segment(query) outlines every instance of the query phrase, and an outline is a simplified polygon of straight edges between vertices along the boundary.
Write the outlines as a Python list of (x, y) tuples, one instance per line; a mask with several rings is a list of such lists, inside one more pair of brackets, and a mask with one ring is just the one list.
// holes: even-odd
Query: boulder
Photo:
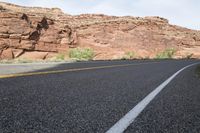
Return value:
[(12, 49), (12, 51), (15, 59), (16, 58), (20, 56), (24, 53), (24, 50), (22, 49)]
[(5, 49), (7, 50), (3, 50), (0, 57), (2, 58), (0, 59), (3, 59), (10, 60), (14, 58), (14, 57), (13, 53), (11, 49)]
[(34, 51), (30, 51), (28, 52), (24, 52), (24, 54), (23, 54), (18, 58), (21, 59), (34, 60), (44, 60), (48, 54), (48, 52), (42, 52)]
[(32, 40), (23, 40), (20, 42), (20, 45), (19, 49), (32, 50), (34, 50), (36, 42)]

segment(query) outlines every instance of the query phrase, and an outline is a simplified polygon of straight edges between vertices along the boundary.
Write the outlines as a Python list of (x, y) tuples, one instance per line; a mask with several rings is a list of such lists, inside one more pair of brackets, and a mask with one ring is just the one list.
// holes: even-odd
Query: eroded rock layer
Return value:
[(65, 14), (59, 9), (55, 8), (49, 9), (50, 8), (24, 7), (11, 4), (0, 2), (0, 59), (28, 58), (29, 59), (45, 59), (50, 58), (57, 53), (66, 52), (73, 48), (80, 47), (93, 49), (95, 53), (94, 59), (119, 59), (123, 57), (125, 53), (133, 51), (135, 54), (135, 58), (153, 58), (160, 52), (170, 48), (176, 49), (175, 58), (184, 58), (190, 55), (195, 58), (200, 58), (200, 32), (173, 25), (170, 25), (166, 19), (158, 17), (147, 17), (143, 18), (126, 16), (127, 17), (122, 17), (108, 16), (100, 14), (85, 14), (74, 16)]

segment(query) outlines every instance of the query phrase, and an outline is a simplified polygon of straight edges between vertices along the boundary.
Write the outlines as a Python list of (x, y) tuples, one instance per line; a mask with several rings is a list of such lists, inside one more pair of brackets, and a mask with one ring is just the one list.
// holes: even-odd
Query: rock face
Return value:
[(85, 14), (74, 16), (63, 13), (60, 9), (54, 8), (51, 9), (47, 8), (27, 7), (23, 7), (11, 4), (0, 2), (0, 59), (26, 58), (45, 59), (56, 53), (62, 52), (66, 52), (70, 49), (78, 47), (89, 48), (93, 49), (95, 53), (94, 59), (118, 59), (123, 57), (125, 53), (133, 51), (136, 55), (136, 58), (154, 58), (156, 54), (168, 48), (173, 48), (177, 50), (175, 57), (178, 58), (183, 58), (191, 54), (195, 58), (200, 58), (200, 31), (192, 30), (173, 25), (170, 25), (166, 19), (158, 17), (147, 17), (143, 18), (126, 16), (127, 17), (122, 17), (108, 16), (100, 14)]

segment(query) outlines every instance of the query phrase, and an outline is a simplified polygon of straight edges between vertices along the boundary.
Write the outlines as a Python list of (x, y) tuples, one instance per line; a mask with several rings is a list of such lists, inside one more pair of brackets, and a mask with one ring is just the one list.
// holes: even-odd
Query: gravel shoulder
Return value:
[(67, 63), (60, 62), (58, 63), (55, 62), (51, 63), (33, 63), (17, 64), (0, 64), (0, 75), (13, 74), (19, 73), (30, 72), (41, 70), (46, 69), (52, 68), (62, 64), (66, 64)]

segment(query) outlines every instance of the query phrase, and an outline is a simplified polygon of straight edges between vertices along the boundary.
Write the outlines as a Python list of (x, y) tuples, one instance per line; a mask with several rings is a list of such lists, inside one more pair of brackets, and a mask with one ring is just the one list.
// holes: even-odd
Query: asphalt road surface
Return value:
[[(53, 68), (45, 69), (37, 71), (35, 75), (17, 75), (11, 78), (7, 77), (0, 78), (0, 133), (8, 133), (12, 132), (21, 133), (72, 133), (103, 133), (109, 130), (114, 125), (150, 93), (167, 79), (185, 66), (198, 62), (198, 60), (171, 60), (155, 61), (157, 60), (147, 61), (108, 61), (86, 62), (66, 64), (61, 64)], [(144, 109), (128, 127), (124, 132), (127, 133), (183, 133), (200, 133), (200, 79), (196, 71), (198, 64), (186, 69), (179, 73)], [(42, 72), (50, 72), (54, 70), (54, 73), (44, 73)]]

